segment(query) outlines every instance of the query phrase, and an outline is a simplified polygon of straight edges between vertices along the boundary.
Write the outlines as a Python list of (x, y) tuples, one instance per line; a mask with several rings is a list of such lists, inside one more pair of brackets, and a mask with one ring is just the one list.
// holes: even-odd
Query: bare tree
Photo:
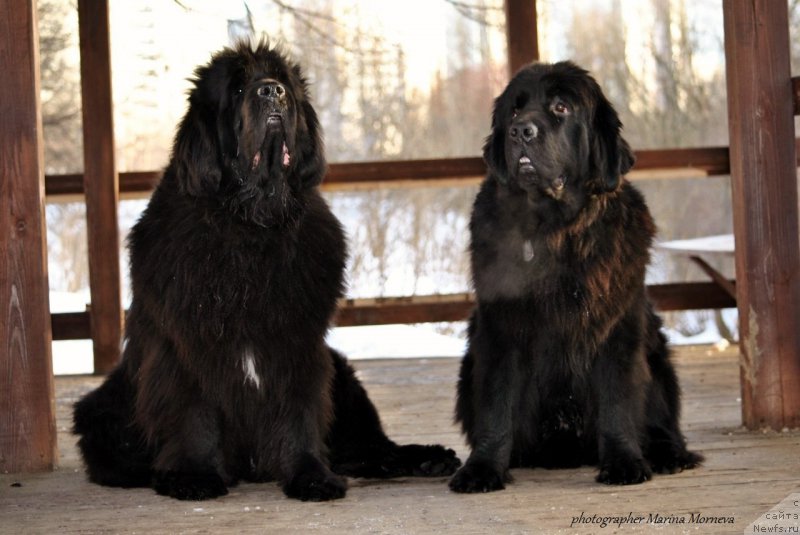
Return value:
[(791, 54), (792, 76), (800, 76), (800, 0), (790, 0), (789, 5), (790, 38)]
[(48, 173), (63, 173), (79, 171), (82, 167), (82, 144), (79, 66), (68, 62), (67, 49), (77, 46), (73, 33), (67, 27), (66, 23), (77, 8), (74, 1), (52, 0), (40, 0), (37, 5), (39, 19), (41, 90), (41, 99), (45, 146), (45, 165)]
[[(715, 72), (702, 72), (696, 59), (699, 52), (698, 38), (702, 29), (693, 26), (685, 0), (651, 0), (649, 4), (654, 16), (648, 47), (653, 68), (630, 64), (624, 15), (619, 0), (612, 0), (609, 10), (597, 5), (575, 14), (566, 35), (571, 58), (592, 72), (618, 110), (625, 126), (625, 136), (635, 149), (720, 145), (727, 143), (727, 116), (722, 47), (719, 42), (720, 65)], [(732, 225), (729, 181), (724, 177), (710, 179), (654, 180), (636, 183), (646, 196), (659, 228), (659, 238), (664, 240), (730, 232)], [(656, 282), (680, 280), (705, 280), (705, 276), (685, 258), (668, 255), (655, 251), (651, 278)], [(686, 334), (694, 334), (715, 317), (713, 313), (666, 314), (667, 324)], [(716, 267), (732, 277), (733, 264), (719, 259)]]
[[(68, 50), (77, 48), (75, 33), (68, 23), (72, 23), (77, 27), (77, 8), (74, 1), (52, 0), (40, 0), (37, 5), (39, 24), (40, 72), (45, 168), (46, 173), (73, 173), (82, 171), (82, 131), (79, 66), (69, 61)], [(48, 257), (51, 288), (74, 292), (86, 287), (88, 283), (88, 271), (85, 214), (85, 206), (78, 201), (46, 205), (46, 216), (48, 231)]]

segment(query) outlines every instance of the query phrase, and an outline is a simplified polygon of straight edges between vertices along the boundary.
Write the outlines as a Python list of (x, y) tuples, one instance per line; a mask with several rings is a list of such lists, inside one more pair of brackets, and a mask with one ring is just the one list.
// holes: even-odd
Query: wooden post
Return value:
[(35, 0), (0, 0), (0, 64), (4, 69), (0, 90), (0, 172), (2, 183), (0, 198), (0, 289), (2, 300), (0, 308), (0, 448), (0, 473), (52, 470), (57, 462), (56, 436), (51, 351), (51, 331), (49, 310), (44, 209), (44, 184), (42, 122), (39, 95), (39, 57)]
[(513, 76), (521, 67), (535, 60), (539, 60), (538, 42), (536, 0), (505, 0), (505, 10), (508, 60), (509, 75)]
[(775, 429), (800, 426), (800, 246), (798, 242), (798, 198), (787, 3), (769, 0), (725, 0), (723, 4), (728, 95), (732, 186), (736, 256), (737, 301), (739, 309), (743, 422), (750, 429), (769, 427)]
[(119, 360), (123, 318), (121, 299), (121, 289), (117, 209), (119, 193), (118, 177), (115, 165), (108, 6), (107, 0), (78, 0), (78, 7), (80, 40), (84, 152), (84, 188), (86, 201), (91, 302), (91, 330), (94, 349), (94, 373), (101, 374), (109, 372)]

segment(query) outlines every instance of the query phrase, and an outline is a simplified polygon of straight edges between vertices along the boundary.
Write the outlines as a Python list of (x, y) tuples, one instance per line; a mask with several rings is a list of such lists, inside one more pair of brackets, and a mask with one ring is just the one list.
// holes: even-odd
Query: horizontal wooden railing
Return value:
[[(402, 186), (443, 181), (441, 185), (451, 185), (481, 177), (486, 173), (486, 165), (480, 157), (423, 160), (344, 163), (335, 163), (330, 165), (323, 184), (324, 189), (358, 189), (395, 183)], [(642, 150), (636, 152), (637, 162), (629, 177), (633, 180), (652, 178), (654, 171), (659, 171), (659, 177), (668, 176), (671, 170), (676, 177), (693, 176), (707, 176), (724, 175), (731, 172), (727, 147), (693, 148), (661, 150)], [(55, 200), (60, 196), (83, 195), (83, 174), (63, 174), (59, 175), (45, 175), (45, 190), (49, 200)], [(124, 194), (144, 194), (150, 192), (161, 175), (161, 171), (141, 171), (137, 172), (123, 172), (119, 174), (120, 192)], [(800, 155), (800, 138), (796, 143)]]
[[(442, 295), (379, 298), (369, 299), (346, 299), (341, 301), (334, 322), (337, 326), (368, 325), (394, 323), (417, 323), (451, 321), (462, 321), (468, 318), (475, 303), (474, 293), (459, 293)], [(651, 285), (647, 287), (648, 295), (658, 309), (664, 311), (736, 307), (735, 300), (714, 282), (688, 282)]]
[[(336, 189), (351, 188), (360, 189), (374, 186), (427, 184), (446, 185), (473, 182), (487, 172), (482, 158), (450, 158), (430, 160), (365, 162), (331, 164), (324, 182), (324, 188)], [(474, 304), (473, 294), (459, 294), (347, 300), (342, 300), (334, 322), (339, 326), (456, 321), (466, 320)], [(637, 151), (635, 171), (628, 176), (634, 180), (657, 176), (707, 176), (724, 175), (730, 172), (728, 147), (704, 147), (697, 148)], [(651, 285), (647, 291), (656, 306), (661, 311), (736, 307), (735, 301), (714, 283), (689, 282), (683, 283)], [(52, 314), (53, 340), (90, 338), (90, 315), (84, 311)], [(83, 194), (83, 178), (81, 174), (46, 175), (46, 194), (51, 201), (63, 196), (74, 196)], [(161, 175), (159, 171), (119, 173), (121, 194), (145, 194), (152, 190)], [(793, 86), (797, 95), (800, 82), (794, 78)], [(800, 140), (795, 141), (800, 154)]]

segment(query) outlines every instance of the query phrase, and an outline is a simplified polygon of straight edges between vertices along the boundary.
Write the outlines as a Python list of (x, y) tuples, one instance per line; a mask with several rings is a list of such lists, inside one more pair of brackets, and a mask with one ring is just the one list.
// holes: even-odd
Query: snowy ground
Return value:
[[(328, 343), (352, 360), (375, 358), (458, 357), (464, 353), (465, 341), (455, 337), (447, 336), (436, 333), (430, 327), (405, 325), (382, 325), (380, 326), (346, 327), (332, 329), (328, 336)], [(73, 340), (53, 342), (53, 359), (54, 373), (58, 375), (92, 373), (92, 343), (88, 340)]]

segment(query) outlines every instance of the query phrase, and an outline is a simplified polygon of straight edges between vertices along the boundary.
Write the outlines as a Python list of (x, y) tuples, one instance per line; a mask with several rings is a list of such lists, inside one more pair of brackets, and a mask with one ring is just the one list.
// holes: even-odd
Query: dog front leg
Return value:
[[(281, 477), (284, 492), (288, 497), (308, 501), (326, 501), (345, 497), (347, 484), (345, 479), (333, 473), (324, 459), (325, 453), (324, 438), (329, 426), (331, 407), (330, 381), (327, 374), (321, 373), (308, 376), (290, 386), (282, 396), (286, 400), (292, 400), (282, 407), (280, 420), (276, 424), (284, 430), (280, 433), (279, 454)], [(325, 364), (332, 365), (327, 359)]]
[(472, 451), (465, 465), (454, 475), (449, 484), (450, 488), (456, 492), (466, 493), (487, 492), (504, 489), (506, 482), (510, 481), (508, 470), (513, 442), (513, 404), (518, 395), (518, 376), (515, 370), (513, 354), (507, 354), (500, 356), (496, 353), (474, 353), (464, 358), (474, 358), (474, 368), (470, 377), (462, 377), (460, 381), (470, 381), (469, 385), (461, 385), (460, 396), (468, 397), (471, 404), (472, 417), (470, 427), (467, 432)]
[(597, 424), (600, 470), (596, 481), (608, 484), (635, 484), (650, 480), (652, 473), (651, 468), (643, 456), (641, 445), (643, 429), (646, 383), (650, 378), (642, 348), (627, 347), (623, 344), (614, 344), (613, 339), (599, 355), (592, 377), (598, 411)]
[(157, 439), (159, 446), (154, 465), (154, 489), (160, 494), (183, 500), (204, 500), (228, 494), (220, 442), (219, 415), (212, 407), (198, 402), (190, 405), (181, 406), (180, 416), (175, 418), (174, 427), (163, 433)]

